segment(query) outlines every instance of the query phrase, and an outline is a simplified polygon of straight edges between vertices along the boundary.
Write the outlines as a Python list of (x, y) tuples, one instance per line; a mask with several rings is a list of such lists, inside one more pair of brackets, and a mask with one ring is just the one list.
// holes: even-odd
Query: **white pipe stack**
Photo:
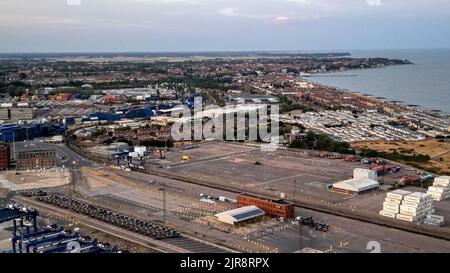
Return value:
[(433, 206), (433, 198), (431, 194), (418, 192), (411, 192), (403, 190), (396, 190), (388, 193), (383, 203), (383, 210), (380, 211), (379, 214), (386, 217), (397, 219), (410, 222), (418, 222), (422, 221), (426, 224), (430, 223), (436, 226), (442, 225), (444, 221), (443, 217), (435, 215), (433, 215), (434, 211)]
[(428, 214), (424, 220), (423, 223), (432, 226), (439, 227), (444, 225), (445, 221), (444, 217), (439, 215)]
[(433, 200), (431, 195), (426, 193), (415, 192), (404, 197), (400, 206), (400, 213), (396, 215), (396, 219), (412, 222), (417, 222), (423, 220), (427, 215), (432, 213), (433, 207), (433, 203), (432, 205)]
[(429, 187), (427, 193), (431, 195), (434, 201), (440, 201), (445, 200), (450, 198), (450, 176), (443, 176), (435, 178), (433, 185)]
[(401, 205), (404, 198), (406, 196), (411, 194), (411, 192), (403, 190), (396, 190), (388, 193), (383, 204), (383, 210), (380, 211), (379, 214), (386, 217), (393, 218), (395, 219), (398, 213), (399, 215), (400, 211), (400, 205)]

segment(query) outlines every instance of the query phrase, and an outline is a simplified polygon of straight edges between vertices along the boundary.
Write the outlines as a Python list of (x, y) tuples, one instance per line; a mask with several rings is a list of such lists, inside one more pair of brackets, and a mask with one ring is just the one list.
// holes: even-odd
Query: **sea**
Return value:
[(440, 111), (444, 114), (450, 114), (450, 49), (410, 49), (406, 50), (364, 50), (350, 51), (353, 57), (382, 57), (396, 59), (409, 60), (415, 64), (409, 65), (390, 66), (378, 69), (356, 70), (316, 75), (307, 79), (315, 82), (354, 92), (358, 92), (371, 95), (377, 97), (385, 98), (391, 101), (399, 101), (409, 105), (416, 105), (421, 108)]

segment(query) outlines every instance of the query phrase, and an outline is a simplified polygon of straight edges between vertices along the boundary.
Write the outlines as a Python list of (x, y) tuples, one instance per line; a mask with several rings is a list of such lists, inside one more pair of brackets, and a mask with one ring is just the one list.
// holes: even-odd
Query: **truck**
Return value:
[(424, 174), (420, 177), (420, 181), (423, 182), (427, 182), (432, 180), (433, 178), (434, 180), (434, 175), (430, 174)]
[(381, 165), (375, 165), (369, 168), (369, 169), (376, 172), (377, 174), (377, 176), (383, 176), (387, 173), (386, 172), (385, 166)]
[(393, 174), (396, 173), (400, 172), (401, 168), (402, 167), (396, 166), (390, 166), (386, 167), (386, 172), (389, 173)]
[(313, 217), (307, 217), (297, 216), (292, 220), (292, 224), (298, 225), (302, 224), (300, 225), (306, 226), (314, 230), (323, 232), (327, 232), (329, 229), (329, 225), (323, 222), (318, 222), (314, 221)]
[(349, 155), (345, 157), (344, 160), (348, 162), (354, 162), (358, 161), (358, 157), (354, 155)]
[(400, 186), (419, 186), (421, 181), (420, 178), (421, 177), (415, 177), (403, 176), (398, 179), (397, 184)]

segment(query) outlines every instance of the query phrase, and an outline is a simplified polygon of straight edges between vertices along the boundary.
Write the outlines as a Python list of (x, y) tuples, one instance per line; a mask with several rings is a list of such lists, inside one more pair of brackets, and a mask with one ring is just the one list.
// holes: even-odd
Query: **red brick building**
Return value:
[(0, 143), (0, 170), (6, 170), (9, 168), (10, 162), (10, 148), (9, 144), (5, 143)]
[(49, 169), (55, 167), (57, 163), (56, 155), (56, 151), (52, 150), (37, 150), (33, 151), (24, 151), (18, 153), (16, 170), (23, 170), (44, 169), (42, 168)]
[(263, 210), (268, 216), (277, 217), (281, 217), (287, 219), (294, 218), (294, 205), (289, 203), (284, 200), (280, 199), (272, 199), (264, 197), (249, 194), (245, 193), (237, 194), (237, 208), (254, 205)]

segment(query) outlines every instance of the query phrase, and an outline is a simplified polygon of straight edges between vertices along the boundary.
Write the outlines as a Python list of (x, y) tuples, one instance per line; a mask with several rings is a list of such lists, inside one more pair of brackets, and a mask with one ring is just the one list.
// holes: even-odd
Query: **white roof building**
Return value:
[(337, 191), (348, 193), (357, 194), (373, 190), (379, 188), (379, 183), (376, 181), (372, 179), (362, 177), (364, 178), (355, 178), (333, 184), (333, 189)]
[(228, 211), (223, 212), (215, 215), (221, 223), (222, 222), (227, 223), (227, 224), (234, 225), (241, 222), (256, 218), (265, 215), (265, 212), (257, 207), (253, 205), (252, 206), (248, 206)]

